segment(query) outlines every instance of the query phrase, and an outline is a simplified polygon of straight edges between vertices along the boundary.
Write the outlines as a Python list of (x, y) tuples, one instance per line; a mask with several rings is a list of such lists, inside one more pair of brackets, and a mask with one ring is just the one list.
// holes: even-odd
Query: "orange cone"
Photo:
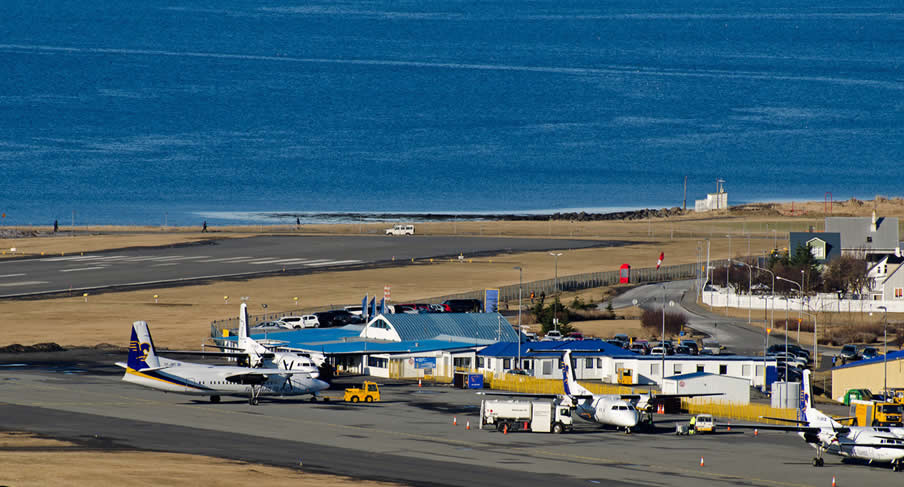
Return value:
[(422, 387), (422, 382), (420, 378), (419, 377), (418, 383), (418, 387)]
[(504, 424), (503, 434), (506, 435), (507, 435), (508, 429), (507, 423), (505, 426)]
[(700, 467), (704, 467), (704, 457), (701, 456), (700, 463)]
[(833, 476), (832, 481), (832, 487), (836, 487), (836, 481), (835, 476)]
[(467, 420), (466, 425), (466, 430), (470, 430), (470, 424), (469, 420)]
[(730, 422), (727, 427), (727, 431), (729, 432), (731, 431), (731, 427)]
[(457, 417), (455, 416), (453, 416), (453, 425), (457, 425)]
[(758, 429), (755, 429), (754, 432), (754, 436), (757, 437), (758, 435)]

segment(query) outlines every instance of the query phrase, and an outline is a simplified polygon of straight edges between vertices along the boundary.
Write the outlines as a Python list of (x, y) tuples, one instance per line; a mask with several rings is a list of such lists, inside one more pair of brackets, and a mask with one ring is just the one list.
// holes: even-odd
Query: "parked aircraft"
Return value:
[(218, 366), (179, 361), (157, 356), (147, 323), (142, 321), (133, 323), (127, 364), (119, 362), (115, 364), (125, 369), (124, 381), (167, 392), (195, 395), (209, 396), (211, 402), (218, 403), (222, 395), (248, 396), (250, 404), (257, 405), (261, 396), (279, 396), (312, 395), (312, 400), (316, 400), (317, 393), (329, 387), (327, 383), (311, 377), (310, 373), (292, 370), (251, 368), (232, 366)]
[(799, 407), (799, 420), (789, 420), (778, 418), (763, 418), (796, 423), (794, 426), (774, 425), (742, 425), (732, 424), (731, 427), (752, 428), (797, 432), (809, 444), (817, 450), (817, 455), (813, 459), (813, 466), (820, 467), (824, 465), (823, 455), (826, 453), (870, 462), (890, 463), (894, 471), (904, 470), (904, 427), (889, 427), (845, 426), (839, 422), (850, 418), (833, 418), (812, 407), (810, 383), (810, 369), (805, 369), (803, 373), (801, 401)]
[[(275, 341), (259, 341), (250, 337), (250, 332), (247, 305), (242, 302), (240, 310), (240, 316), (238, 330), (238, 338), (235, 346), (213, 346), (227, 352), (189, 351), (167, 351), (168, 354), (223, 357), (238, 360), (239, 365), (254, 368), (276, 369), (296, 371), (310, 374), (311, 378), (318, 378), (320, 374), (318, 366), (323, 364), (325, 357), (319, 354), (315, 357), (300, 353), (272, 350), (281, 342)], [(319, 359), (316, 364), (314, 358)]]
[(488, 395), (499, 395), (541, 397), (563, 397), (563, 401), (570, 401), (579, 417), (585, 420), (609, 426), (614, 426), (629, 433), (642, 422), (643, 417), (658, 400), (664, 398), (708, 396), (713, 395), (721, 395), (721, 393), (705, 394), (663, 394), (659, 395), (645, 394), (595, 394), (579, 384), (575, 378), (572, 366), (571, 350), (564, 350), (562, 371), (565, 395), (551, 394), (488, 392), (481, 393)]

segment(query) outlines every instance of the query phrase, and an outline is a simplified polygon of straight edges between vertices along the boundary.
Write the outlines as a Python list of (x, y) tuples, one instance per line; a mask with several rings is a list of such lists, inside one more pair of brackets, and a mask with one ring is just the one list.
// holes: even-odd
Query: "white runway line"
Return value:
[(95, 267), (78, 268), (70, 269), (61, 269), (60, 272), (75, 272), (93, 270), (98, 270), (105, 269), (108, 267), (106, 266), (97, 266)]
[(0, 287), (4, 287), (25, 286), (30, 285), (43, 284), (47, 283), (47, 281), (23, 281), (19, 282), (5, 283), (0, 283)]
[(340, 265), (356, 263), (360, 263), (360, 260), (342, 260), (340, 261), (329, 261), (321, 263), (313, 264), (304, 264), (302, 265), (313, 267), (323, 266), (336, 265)]
[(17, 277), (27, 275), (24, 273), (18, 273), (16, 274), (12, 274), (0, 275), (0, 278), (6, 278), (13, 277)]
[(225, 262), (227, 263), (233, 261), (238, 261), (250, 259), (256, 259), (259, 257), (245, 256), (241, 256), (239, 257), (235, 257), (221, 258), (204, 260), (198, 262)]
[(169, 263), (164, 263), (154, 264), (150, 267), (154, 267), (171, 266), (178, 265), (181, 263), (177, 262), (171, 262)]
[(83, 260), (97, 258), (94, 256), (71, 256), (63, 257), (59, 257), (43, 259), (44, 262), (71, 261), (76, 260)]

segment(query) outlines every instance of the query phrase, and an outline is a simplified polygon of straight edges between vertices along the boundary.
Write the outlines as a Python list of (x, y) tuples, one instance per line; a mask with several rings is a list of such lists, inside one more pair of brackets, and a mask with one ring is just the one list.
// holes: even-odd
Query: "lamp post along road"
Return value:
[[(789, 279), (784, 278), (778, 275), (776, 278), (783, 281), (790, 283), (798, 287), (800, 303), (801, 309), (803, 305), (802, 288), (802, 284)], [(800, 324), (801, 316), (799, 313), (797, 336), (797, 341), (800, 342)], [(802, 278), (803, 283), (803, 269), (801, 272)], [(788, 318), (786, 314), (786, 320)], [(799, 311), (802, 312), (802, 309)]]
[(883, 393), (885, 397), (884, 401), (888, 401), (887, 394), (888, 396), (887, 381), (887, 306), (878, 306), (877, 308), (883, 310), (884, 338), (883, 364), (884, 368), (883, 389)]
[(752, 266), (742, 261), (729, 261), (732, 262), (737, 262), (747, 267), (749, 272), (748, 298), (748, 305), (747, 303), (748, 311), (748, 325), (749, 327), (752, 323)]
[(557, 274), (557, 258), (563, 254), (550, 252), (549, 255), (554, 256), (554, 286), (555, 290), (554, 305), (554, 313), (553, 317), (554, 329), (558, 332), (558, 324), (557, 311), (558, 297)]
[(522, 282), (523, 270), (521, 266), (517, 266), (512, 268), (519, 271), (519, 299), (518, 322), (518, 354), (517, 367), (520, 371), (521, 367), (521, 348), (522, 320)]

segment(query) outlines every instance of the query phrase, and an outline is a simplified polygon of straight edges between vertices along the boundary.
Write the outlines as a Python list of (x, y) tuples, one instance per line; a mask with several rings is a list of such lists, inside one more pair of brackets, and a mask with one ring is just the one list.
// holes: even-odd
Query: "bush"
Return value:
[[(644, 310), (641, 319), (641, 325), (651, 336), (658, 336), (662, 333), (663, 321), (663, 315), (661, 310)], [(667, 335), (677, 335), (683, 328), (687, 321), (686, 317), (683, 313), (677, 312), (665, 312), (665, 331)]]

